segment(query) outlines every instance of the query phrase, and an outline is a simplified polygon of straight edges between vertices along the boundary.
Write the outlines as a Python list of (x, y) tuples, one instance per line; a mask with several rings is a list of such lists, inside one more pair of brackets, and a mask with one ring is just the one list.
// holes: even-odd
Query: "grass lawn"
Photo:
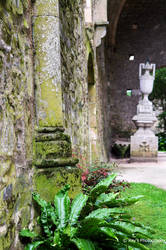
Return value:
[(132, 216), (136, 222), (140, 222), (145, 225), (150, 227), (155, 230), (155, 233), (153, 237), (153, 244), (147, 246), (151, 249), (160, 250), (166, 250), (166, 191), (149, 184), (136, 183), (132, 183), (130, 187), (131, 188), (126, 188), (124, 192), (122, 192), (122, 197), (123, 197), (143, 195), (145, 196), (140, 201), (126, 209)]

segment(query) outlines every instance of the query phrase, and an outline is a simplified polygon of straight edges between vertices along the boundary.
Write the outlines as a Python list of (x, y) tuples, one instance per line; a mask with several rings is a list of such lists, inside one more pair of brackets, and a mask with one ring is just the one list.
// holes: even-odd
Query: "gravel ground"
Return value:
[(116, 162), (119, 163), (119, 167), (116, 170), (117, 174), (118, 172), (119, 174), (117, 178), (118, 180), (122, 180), (130, 182), (143, 183), (147, 183), (152, 184), (158, 187), (166, 190), (166, 153), (163, 153), (159, 152), (158, 157), (158, 162), (156, 163), (151, 162), (147, 163), (130, 163), (129, 164), (127, 160)]

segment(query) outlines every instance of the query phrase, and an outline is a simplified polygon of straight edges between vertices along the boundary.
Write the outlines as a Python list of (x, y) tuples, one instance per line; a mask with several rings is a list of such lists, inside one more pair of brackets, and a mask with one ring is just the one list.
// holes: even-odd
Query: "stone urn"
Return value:
[[(149, 102), (148, 97), (150, 93), (151, 93), (153, 89), (153, 85), (155, 77), (155, 66), (156, 68), (155, 64), (149, 64), (149, 62), (148, 62), (145, 64), (141, 63), (139, 69), (140, 88), (141, 91), (143, 95), (143, 102)], [(143, 73), (144, 70), (144, 75)]]

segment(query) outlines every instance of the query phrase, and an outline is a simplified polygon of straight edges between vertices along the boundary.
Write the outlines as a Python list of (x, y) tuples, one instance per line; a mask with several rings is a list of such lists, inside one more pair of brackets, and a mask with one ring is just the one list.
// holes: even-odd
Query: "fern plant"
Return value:
[(81, 193), (71, 202), (68, 194), (69, 186), (67, 185), (60, 191), (55, 196), (53, 204), (47, 202), (41, 198), (39, 194), (33, 192), (33, 198), (39, 206), (41, 211), (38, 221), (41, 227), (41, 234), (39, 235), (34, 232), (24, 228), (19, 235), (29, 241), (24, 250), (32, 250), (36, 249), (43, 250), (63, 250), (78, 249), (82, 250), (131, 249), (149, 249), (138, 241), (141, 239), (151, 238), (151, 233), (150, 229), (131, 220), (130, 216), (124, 212), (123, 206), (132, 204), (138, 201), (142, 196), (125, 199), (118, 199), (118, 194), (110, 193), (105, 193), (116, 176), (116, 174), (112, 174), (100, 182), (90, 191), (89, 196)]

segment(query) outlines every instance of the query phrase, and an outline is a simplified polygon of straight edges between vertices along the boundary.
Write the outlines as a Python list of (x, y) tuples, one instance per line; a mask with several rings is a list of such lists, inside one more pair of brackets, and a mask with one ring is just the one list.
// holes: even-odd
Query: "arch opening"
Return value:
[(92, 53), (89, 53), (88, 62), (88, 67), (87, 65), (88, 71), (88, 75), (87, 79), (88, 83), (88, 105), (89, 115), (88, 113), (89, 119), (89, 137), (90, 155), (90, 163), (91, 163), (96, 160), (97, 152), (97, 131), (96, 112), (96, 86), (95, 82), (94, 71), (93, 58)]
[[(139, 76), (138, 78), (139, 63), (143, 63), (148, 60), (153, 63), (156, 63), (158, 68), (159, 67), (166, 64), (166, 50), (165, 46), (166, 34), (166, 21), (165, 17), (166, 9), (166, 5), (164, 0), (156, 0), (150, 1), (142, 0), (132, 1), (134, 0), (118, 1), (113, 0), (109, 2), (108, 13), (110, 24), (107, 31), (107, 35), (105, 43), (105, 69), (107, 78), (105, 84), (107, 84), (107, 97), (108, 101), (106, 106), (107, 122), (111, 130), (111, 137), (115, 140), (120, 138), (129, 139), (131, 134), (136, 130), (135, 126), (132, 121), (132, 117), (136, 114), (136, 109), (139, 99)], [(126, 95), (128, 89), (132, 90), (132, 96)], [(111, 141), (111, 138), (107, 139)]]

